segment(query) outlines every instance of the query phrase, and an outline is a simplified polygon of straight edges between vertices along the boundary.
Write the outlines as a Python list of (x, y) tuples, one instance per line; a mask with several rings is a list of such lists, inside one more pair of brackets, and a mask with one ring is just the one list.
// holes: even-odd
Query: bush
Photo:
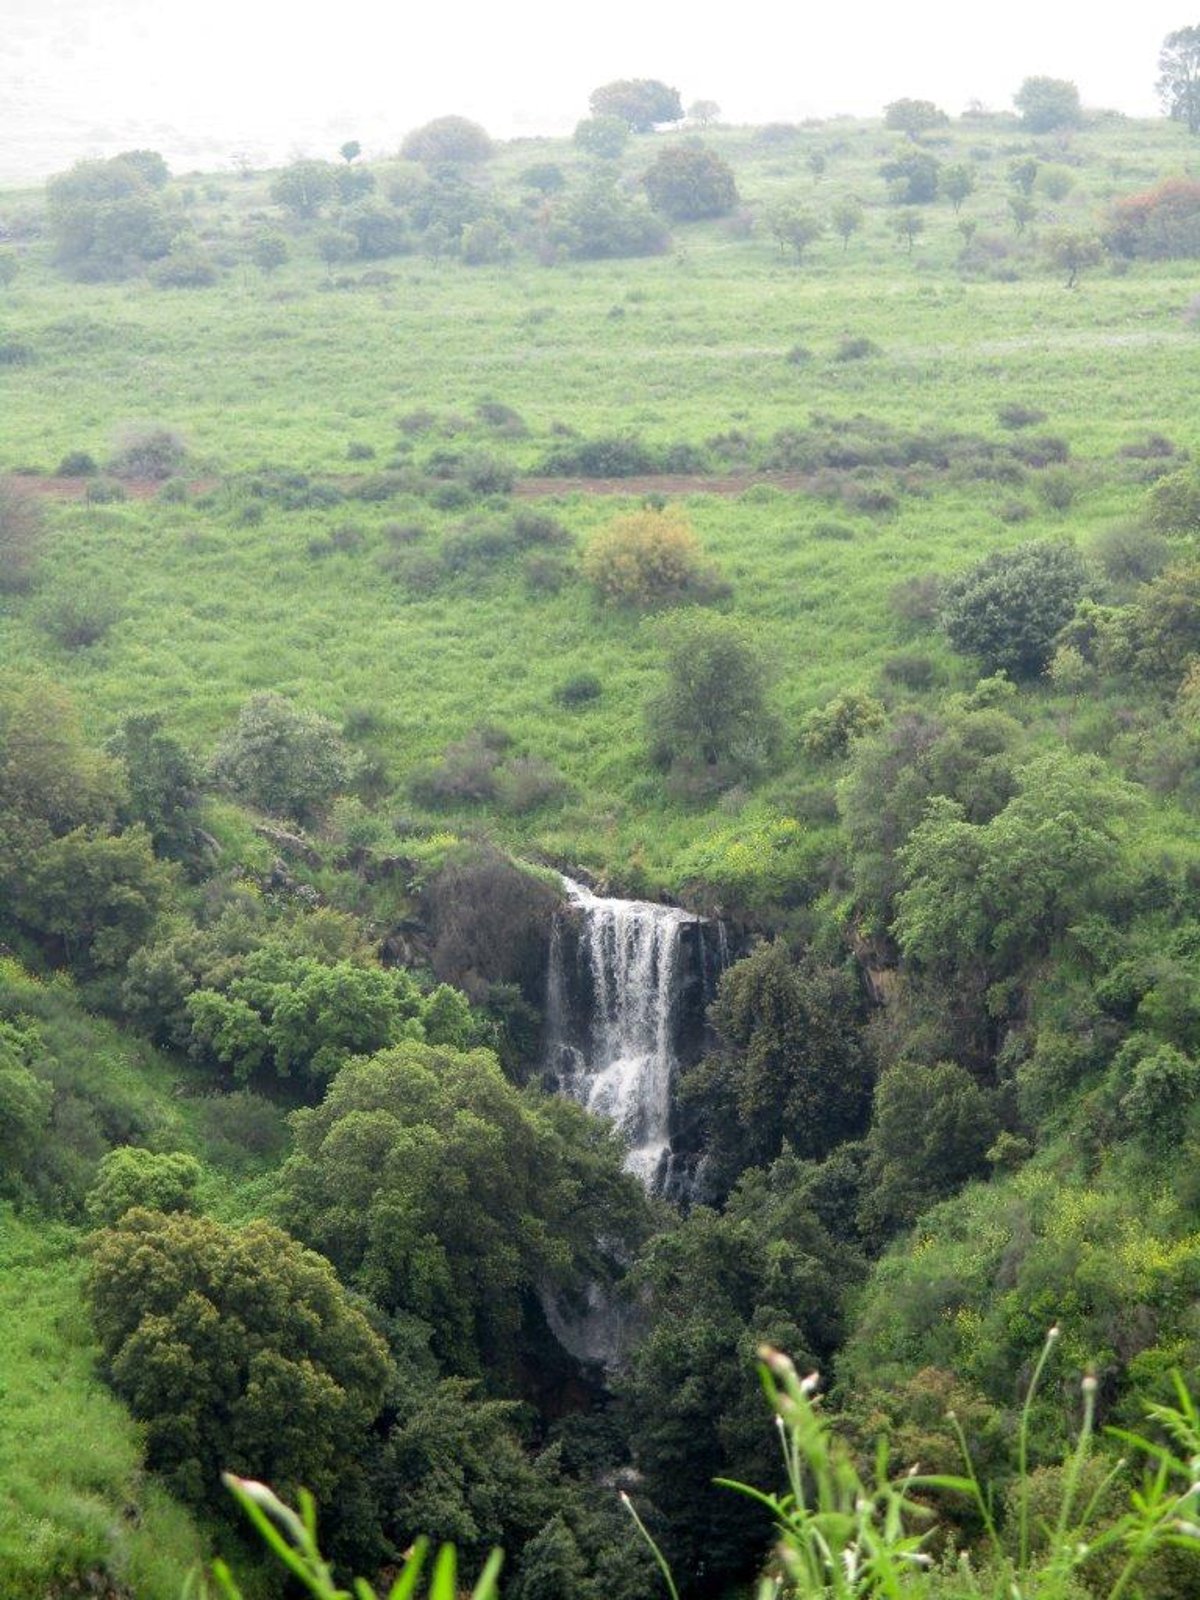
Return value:
[(884, 708), (880, 702), (858, 690), (845, 692), (809, 714), (804, 723), (800, 742), (803, 753), (818, 760), (831, 759), (845, 755), (854, 740), (883, 726), (885, 719)]
[(234, 729), (219, 744), (211, 762), (214, 777), (238, 797), (266, 811), (306, 823), (318, 818), (336, 793), (347, 788), (354, 766), (336, 725), (316, 713), (301, 710), (276, 693), (266, 692), (253, 695), (243, 708)]
[(600, 159), (618, 159), (628, 143), (630, 132), (627, 124), (618, 117), (603, 116), (584, 119), (576, 125), (573, 135), (573, 141), (584, 153)]
[(1066, 542), (1033, 542), (995, 553), (947, 584), (941, 611), (942, 624), (954, 649), (979, 656), (989, 671), (1006, 670), (1015, 677), (1034, 677), (1043, 671), (1052, 652), (1055, 636), (1070, 618), (1085, 587), (1086, 571), (1075, 546)]
[(32, 585), (43, 535), (43, 522), (41, 506), (33, 497), (22, 492), (11, 479), (0, 479), (0, 592), (23, 592)]
[(134, 1206), (166, 1214), (196, 1210), (195, 1191), (201, 1175), (200, 1163), (193, 1156), (180, 1152), (161, 1154), (137, 1147), (124, 1146), (110, 1152), (100, 1163), (97, 1178), (86, 1199), (86, 1209), (90, 1220), (97, 1226), (110, 1226)]
[(32, 346), (22, 341), (7, 340), (0, 343), (0, 366), (16, 367), (31, 365), (36, 359), (34, 350)]
[(681, 512), (644, 510), (617, 517), (594, 535), (583, 553), (583, 573), (605, 603), (649, 609), (692, 599), (706, 599), (713, 593), (716, 574), (703, 557), (700, 544), (689, 522)]
[(437, 166), (448, 163), (459, 164), (477, 164), (488, 160), (493, 153), (493, 144), (485, 130), (478, 124), (462, 116), (448, 115), (433, 120), (410, 132), (401, 143), (400, 152), (406, 159), (420, 162), (428, 166)]
[(1038, 408), (1017, 402), (1009, 402), (1000, 405), (997, 409), (997, 419), (1004, 428), (1015, 430), (1037, 425), (1046, 420), (1046, 412)]
[(665, 147), (660, 151), (642, 180), (653, 209), (678, 222), (728, 215), (739, 200), (733, 170), (713, 151), (695, 143)]
[(844, 363), (867, 359), (881, 354), (880, 347), (868, 338), (861, 336), (843, 336), (833, 353), (832, 358), (835, 362)]
[(591, 703), (600, 698), (603, 691), (602, 681), (595, 674), (585, 672), (570, 677), (555, 689), (554, 698), (557, 703), (565, 707), (572, 708)]
[(165, 480), (178, 474), (187, 459), (187, 449), (182, 437), (174, 430), (160, 426), (134, 426), (124, 430), (108, 468), (119, 479)]
[(40, 620), (47, 633), (62, 649), (73, 650), (87, 648), (103, 639), (120, 616), (122, 608), (115, 591), (102, 582), (83, 585), (57, 588), (47, 599), (41, 610)]
[(635, 434), (601, 436), (558, 446), (543, 461), (543, 470), (548, 473), (600, 478), (609, 477), (621, 478), (653, 474), (661, 470), (661, 458)]

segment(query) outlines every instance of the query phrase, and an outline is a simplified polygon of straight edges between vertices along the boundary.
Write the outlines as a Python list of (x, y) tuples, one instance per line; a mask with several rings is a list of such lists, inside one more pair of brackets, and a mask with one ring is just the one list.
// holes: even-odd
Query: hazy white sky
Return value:
[(705, 7), (696, 0), (610, 0), (584, 6), (565, 0), (471, 0), (338, 4), (269, 0), (0, 0), (0, 178), (44, 175), (84, 156), (145, 144), (162, 150), (176, 168), (220, 164), (239, 146), (265, 162), (300, 152), (332, 155), (344, 138), (357, 136), (371, 154), (391, 151), (408, 128), (435, 115), (455, 112), (473, 117), (498, 136), (567, 132), (585, 111), (589, 89), (614, 77), (659, 77), (679, 88), (685, 100), (714, 98), (729, 121), (790, 120), (842, 112), (874, 116), (889, 99), (905, 95), (933, 99), (955, 114), (972, 98), (1005, 109), (1023, 77), (1040, 73), (1074, 80), (1086, 104), (1153, 115), (1157, 53), (1165, 33), (1198, 19), (1167, 0), (1115, 7), (1075, 0), (1011, 0), (1003, 7), (964, 0), (809, 0), (743, 0)]

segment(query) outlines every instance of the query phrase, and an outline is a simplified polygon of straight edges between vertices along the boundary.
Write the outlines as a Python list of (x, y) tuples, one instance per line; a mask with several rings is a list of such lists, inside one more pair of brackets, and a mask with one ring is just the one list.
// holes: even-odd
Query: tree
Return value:
[(941, 163), (924, 149), (908, 148), (880, 166), (880, 175), (887, 181), (891, 198), (897, 203), (911, 205), (931, 203), (937, 197)]
[(1006, 551), (997, 551), (946, 585), (940, 620), (955, 650), (980, 656), (989, 671), (1004, 670), (1019, 678), (1033, 677), (1043, 671), (1052, 653), (1055, 636), (1070, 618), (1086, 584), (1086, 568), (1074, 545), (1065, 541), (1031, 542)]
[(335, 1076), (320, 1107), (295, 1113), (295, 1150), (282, 1176), (286, 1217), (302, 1238), (327, 1251), (347, 1281), (371, 1295), (385, 1310), (427, 1323), (435, 1353), (451, 1372), (467, 1376), (507, 1374), (521, 1352), (525, 1301), (538, 1290), (580, 1289), (589, 1279), (612, 1281), (614, 1256), (642, 1238), (647, 1203), (638, 1183), (621, 1169), (622, 1147), (612, 1129), (571, 1102), (520, 1092), (507, 1081), (490, 1051), (462, 1052), (406, 1041), (370, 1058), (351, 1059)]
[(860, 201), (853, 197), (847, 197), (835, 202), (831, 212), (831, 218), (833, 229), (843, 241), (843, 253), (847, 249), (850, 238), (862, 228), (864, 220), (864, 209)]
[(648, 133), (657, 125), (682, 120), (684, 114), (679, 92), (658, 80), (616, 80), (598, 88), (589, 96), (589, 107), (594, 117), (617, 117), (634, 133)]
[(944, 166), (940, 176), (941, 191), (951, 203), (956, 216), (963, 202), (976, 189), (976, 170), (973, 164), (966, 162)]
[(195, 865), (203, 857), (204, 845), (199, 826), (200, 774), (193, 758), (163, 727), (163, 718), (157, 713), (128, 714), (106, 748), (123, 762), (127, 778), (129, 801), (121, 810), (122, 820), (143, 823), (149, 831), (157, 854), (168, 859)]
[(885, 105), (884, 123), (887, 128), (906, 133), (914, 142), (923, 133), (947, 124), (949, 120), (947, 114), (930, 101), (918, 99), (902, 98)]
[(344, 789), (351, 776), (352, 762), (338, 730), (326, 717), (299, 709), (278, 694), (266, 692), (253, 695), (243, 708), (234, 729), (219, 744), (211, 762), (215, 779), (241, 798), (266, 811), (306, 824), (319, 814), (338, 791)]
[(1083, 121), (1078, 89), (1073, 82), (1042, 76), (1025, 78), (1013, 99), (1024, 125), (1032, 132), (1039, 133), (1077, 126)]
[(863, 1003), (851, 977), (809, 961), (793, 962), (782, 940), (763, 944), (724, 973), (709, 1017), (718, 1039), (717, 1048), (684, 1075), (682, 1101), (699, 1118), (713, 1192), (726, 1192), (744, 1169), (774, 1160), (786, 1145), (801, 1158), (822, 1158), (840, 1143), (858, 1137), (865, 1129), (871, 1094), (871, 1064), (859, 1038)]
[(250, 247), (251, 257), (254, 263), (264, 275), (269, 276), (289, 260), (290, 252), (287, 239), (279, 232), (267, 232), (256, 235)]
[(57, 263), (82, 280), (118, 279), (144, 269), (146, 264), (166, 256), (180, 224), (167, 210), (156, 187), (139, 162), (119, 157), (78, 163), (71, 170), (50, 179), (46, 184), (47, 216)]
[(1200, 133), (1200, 26), (1190, 26), (1169, 33), (1164, 39), (1158, 62), (1160, 76), (1156, 87), (1163, 109), (1171, 119), (1185, 121), (1190, 134)]
[(1027, 226), (1036, 218), (1036, 206), (1031, 198), (1023, 194), (1011, 195), (1008, 201), (1008, 208), (1013, 220), (1015, 230), (1018, 235), (1023, 234)]
[(1069, 289), (1075, 286), (1081, 273), (1087, 268), (1098, 264), (1104, 255), (1100, 240), (1093, 234), (1076, 229), (1056, 228), (1046, 235), (1042, 242), (1042, 248), (1053, 266), (1066, 273), (1065, 287)]
[(89, 1219), (97, 1226), (113, 1225), (128, 1211), (136, 1207), (166, 1213), (196, 1210), (195, 1191), (203, 1170), (195, 1157), (182, 1152), (160, 1153), (133, 1146), (120, 1146), (101, 1159), (95, 1183), (87, 1195), (86, 1208)]
[(600, 116), (582, 120), (577, 124), (573, 134), (573, 142), (588, 155), (607, 160), (614, 160), (620, 157), (628, 142), (630, 134), (629, 127), (621, 118), (613, 116)]
[(768, 221), (771, 232), (779, 244), (781, 251), (789, 247), (794, 253), (798, 265), (802, 262), (806, 250), (821, 237), (825, 228), (824, 220), (812, 210), (794, 202), (784, 202), (772, 208)]
[(914, 241), (925, 229), (925, 220), (920, 213), (912, 209), (907, 208), (896, 214), (891, 220), (892, 228), (898, 239), (905, 242), (908, 253), (912, 252)]
[(193, 1503), (221, 1504), (220, 1471), (269, 1480), (290, 1494), (303, 1485), (331, 1506), (354, 1473), (367, 1429), (381, 1408), (388, 1372), (386, 1348), (341, 1287), (330, 1264), (275, 1227), (258, 1220), (239, 1230), (202, 1217), (134, 1209), (93, 1240), (87, 1290), (106, 1377), (145, 1429), (149, 1464), (164, 1474), (175, 1491)]
[(417, 161), (427, 166), (437, 166), (445, 163), (471, 165), (487, 161), (493, 154), (493, 143), (485, 129), (477, 123), (459, 115), (447, 115), (433, 120), (411, 131), (403, 140), (400, 153), (408, 160)]
[(652, 207), (677, 222), (727, 215), (737, 202), (738, 193), (733, 171), (715, 152), (697, 144), (683, 144), (661, 149), (642, 180)]
[(273, 201), (302, 221), (313, 220), (333, 197), (335, 192), (336, 168), (329, 162), (313, 160), (301, 160), (293, 163), (279, 172), (270, 185), (270, 195)]
[(343, 143), (339, 148), (339, 153), (348, 166), (355, 161), (361, 153), (362, 147), (358, 140), (352, 139)]
[(1010, 184), (1027, 198), (1031, 197), (1041, 163), (1034, 157), (1030, 156), (1014, 159), (1009, 164), (1008, 172)]
[(720, 115), (721, 109), (716, 101), (709, 99), (699, 99), (689, 104), (686, 114), (689, 121), (702, 128), (706, 128), (716, 121)]
[(768, 672), (762, 652), (744, 628), (732, 620), (693, 610), (676, 616), (662, 631), (666, 647), (663, 683), (647, 704), (647, 721), (652, 761), (684, 780), (718, 788), (755, 775), (766, 766), (777, 744), (778, 724), (767, 703)]
[(670, 244), (670, 232), (662, 219), (654, 214), (644, 200), (629, 199), (606, 174), (598, 172), (580, 192), (572, 196), (556, 215), (550, 231), (550, 239), (574, 258), (587, 260), (660, 255)]

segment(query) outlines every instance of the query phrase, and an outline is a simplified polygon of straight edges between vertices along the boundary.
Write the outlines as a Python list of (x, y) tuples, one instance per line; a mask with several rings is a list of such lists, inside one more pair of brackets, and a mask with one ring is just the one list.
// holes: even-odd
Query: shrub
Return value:
[(554, 698), (557, 703), (565, 707), (573, 708), (593, 702), (601, 697), (603, 690), (602, 681), (593, 673), (586, 672), (573, 675), (555, 689)]
[(630, 132), (627, 124), (619, 117), (602, 116), (584, 119), (577, 123), (573, 135), (573, 141), (580, 150), (593, 157), (615, 160), (620, 157), (629, 140)]
[(1200, 530), (1200, 474), (1193, 469), (1186, 469), (1165, 476), (1157, 480), (1147, 493), (1143, 505), (1143, 517), (1148, 527), (1155, 533), (1162, 535), (1193, 533)]
[(1071, 616), (1085, 586), (1086, 572), (1078, 552), (1069, 542), (1031, 542), (1007, 551), (997, 552), (947, 584), (941, 612), (943, 626), (955, 650), (980, 656), (988, 671), (1006, 670), (1016, 677), (1032, 677), (1043, 671), (1051, 654), (1055, 637)]
[(890, 682), (915, 691), (923, 691), (932, 687), (939, 676), (936, 664), (929, 656), (912, 652), (902, 652), (888, 657), (884, 660), (882, 668), (883, 676)]
[(94, 476), (98, 470), (98, 465), (94, 458), (86, 451), (70, 451), (62, 458), (56, 469), (55, 476), (68, 478)]
[(833, 353), (832, 358), (837, 363), (847, 363), (867, 359), (881, 354), (880, 347), (868, 338), (861, 336), (847, 336), (842, 337)]
[(677, 221), (686, 221), (727, 215), (739, 200), (733, 170), (713, 151), (697, 144), (667, 146), (660, 151), (642, 181), (654, 209)]
[(997, 408), (997, 419), (1004, 428), (1015, 430), (1037, 425), (1046, 420), (1046, 413), (1042, 409), (1017, 402), (1006, 402)]
[(712, 592), (715, 574), (704, 558), (699, 542), (687, 518), (677, 510), (654, 511), (644, 510), (617, 517), (594, 535), (583, 553), (583, 572), (605, 603), (648, 609), (692, 599), (706, 599)]
[(45, 630), (60, 647), (69, 650), (86, 648), (102, 640), (121, 615), (121, 604), (114, 590), (101, 582), (71, 587), (59, 587), (46, 601), (39, 618)]
[(586, 477), (628, 477), (652, 474), (661, 469), (661, 459), (635, 434), (624, 434), (595, 437), (559, 446), (544, 459), (543, 468), (547, 473), (576, 474)]
[(130, 427), (123, 432), (108, 467), (116, 478), (162, 480), (176, 475), (187, 460), (187, 448), (180, 434), (169, 428), (153, 425)]
[(562, 774), (553, 764), (538, 756), (521, 756), (506, 762), (498, 769), (496, 777), (496, 795), (501, 808), (512, 815), (522, 815), (545, 806), (562, 803), (570, 790)]
[(1165, 259), (1194, 257), (1200, 253), (1200, 181), (1182, 176), (1168, 177), (1148, 190), (1122, 197), (1111, 206), (1104, 241), (1116, 255), (1127, 258)]
[(321, 715), (299, 709), (277, 693), (266, 692), (253, 695), (243, 708), (234, 729), (220, 742), (211, 762), (214, 777), (238, 797), (266, 811), (306, 823), (320, 815), (336, 793), (348, 786), (354, 765), (335, 725)]
[(893, 611), (902, 621), (917, 627), (931, 626), (937, 619), (942, 605), (942, 578), (934, 572), (905, 579), (893, 586), (889, 594), (889, 602)]
[(35, 359), (35, 352), (32, 346), (22, 341), (7, 340), (0, 343), (0, 366), (6, 366), (13, 367), (31, 365)]
[(220, 274), (217, 265), (195, 245), (177, 246), (166, 257), (152, 265), (147, 276), (157, 286), (163, 288), (195, 288), (211, 286), (219, 280)]
[(161, 1154), (137, 1147), (124, 1146), (110, 1152), (100, 1163), (96, 1181), (87, 1195), (86, 1208), (90, 1220), (97, 1226), (113, 1225), (126, 1212), (135, 1207), (166, 1213), (195, 1210), (195, 1190), (201, 1175), (200, 1163), (193, 1156), (180, 1152)]
[(410, 132), (401, 143), (400, 154), (406, 158), (432, 167), (447, 163), (462, 164), (477, 164), (488, 160), (493, 152), (493, 144), (485, 130), (478, 124), (462, 116), (448, 115), (433, 120)]
[(508, 741), (507, 735), (497, 736), (492, 730), (476, 730), (464, 739), (448, 745), (439, 761), (416, 769), (409, 781), (410, 792), (417, 804), (434, 808), (487, 802), (495, 799), (497, 791), (497, 769)]
[(0, 592), (24, 592), (32, 584), (42, 541), (43, 523), (41, 505), (31, 496), (22, 492), (11, 479), (0, 479)]
[(816, 759), (832, 759), (846, 754), (853, 740), (880, 728), (885, 720), (884, 709), (881, 703), (859, 690), (851, 690), (843, 693), (809, 714), (804, 723), (801, 739), (801, 748), (805, 754)]

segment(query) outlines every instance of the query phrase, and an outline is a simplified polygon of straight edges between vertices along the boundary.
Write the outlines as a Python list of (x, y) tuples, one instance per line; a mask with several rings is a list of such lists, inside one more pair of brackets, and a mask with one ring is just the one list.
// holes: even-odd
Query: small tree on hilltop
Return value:
[(1200, 133), (1200, 26), (1190, 26), (1175, 31), (1165, 36), (1159, 58), (1160, 76), (1157, 85), (1159, 99), (1167, 115), (1174, 120), (1185, 121), (1190, 134)]
[(641, 133), (651, 132), (655, 125), (681, 121), (684, 114), (679, 92), (658, 80), (616, 80), (598, 88), (589, 97), (589, 107), (594, 117), (616, 117), (623, 121), (631, 131)]
[(957, 163), (945, 167), (942, 171), (940, 181), (941, 191), (951, 203), (956, 216), (963, 202), (976, 189), (976, 174), (974, 166), (969, 163)]
[(721, 109), (716, 101), (709, 99), (702, 99), (692, 102), (687, 109), (687, 119), (701, 128), (706, 128), (716, 121), (720, 114)]
[(810, 209), (792, 202), (783, 202), (770, 211), (768, 222), (771, 234), (777, 241), (782, 252), (790, 248), (794, 253), (798, 264), (802, 262), (806, 249), (820, 238), (825, 228), (824, 220)]
[(351, 139), (343, 143), (339, 148), (339, 153), (344, 161), (348, 164), (353, 163), (361, 153), (362, 146), (358, 140)]
[(333, 196), (335, 189), (335, 170), (331, 164), (323, 161), (304, 160), (293, 163), (278, 173), (270, 186), (270, 194), (273, 201), (302, 221), (310, 220), (318, 215), (323, 207)]
[(1024, 543), (1010, 550), (995, 552), (946, 585), (941, 622), (955, 651), (979, 655), (988, 671), (1005, 670), (1015, 677), (1030, 678), (1043, 671), (1051, 654), (1055, 637), (1072, 615), (1085, 586), (1087, 571), (1074, 545), (1064, 541)]
[(887, 128), (906, 133), (910, 139), (917, 140), (921, 134), (948, 123), (949, 119), (946, 113), (929, 100), (902, 98), (888, 104), (885, 108), (884, 123)]
[(732, 169), (714, 152), (701, 146), (684, 144), (660, 150), (651, 168), (644, 175), (643, 182), (652, 207), (676, 221), (696, 220), (728, 214), (737, 202), (738, 193)]
[(612, 116), (601, 116), (581, 120), (574, 130), (573, 141), (584, 153), (605, 160), (612, 160), (621, 156), (628, 142), (631, 133), (628, 126), (621, 118)]
[(1025, 78), (1013, 99), (1025, 127), (1036, 133), (1077, 126), (1082, 122), (1082, 111), (1078, 89), (1073, 82), (1042, 76)]
[(1101, 261), (1103, 254), (1101, 242), (1095, 235), (1068, 228), (1058, 228), (1051, 231), (1042, 241), (1044, 251), (1053, 266), (1066, 273), (1065, 288), (1074, 288), (1081, 273), (1087, 268), (1096, 265)]
[(864, 209), (860, 201), (853, 197), (847, 197), (836, 202), (831, 211), (831, 218), (833, 229), (842, 240), (844, 253), (847, 248), (850, 238), (862, 229), (864, 218)]
[(936, 158), (924, 150), (909, 148), (879, 167), (880, 175), (887, 181), (891, 198), (898, 203), (909, 205), (931, 203), (937, 197), (941, 165)]

